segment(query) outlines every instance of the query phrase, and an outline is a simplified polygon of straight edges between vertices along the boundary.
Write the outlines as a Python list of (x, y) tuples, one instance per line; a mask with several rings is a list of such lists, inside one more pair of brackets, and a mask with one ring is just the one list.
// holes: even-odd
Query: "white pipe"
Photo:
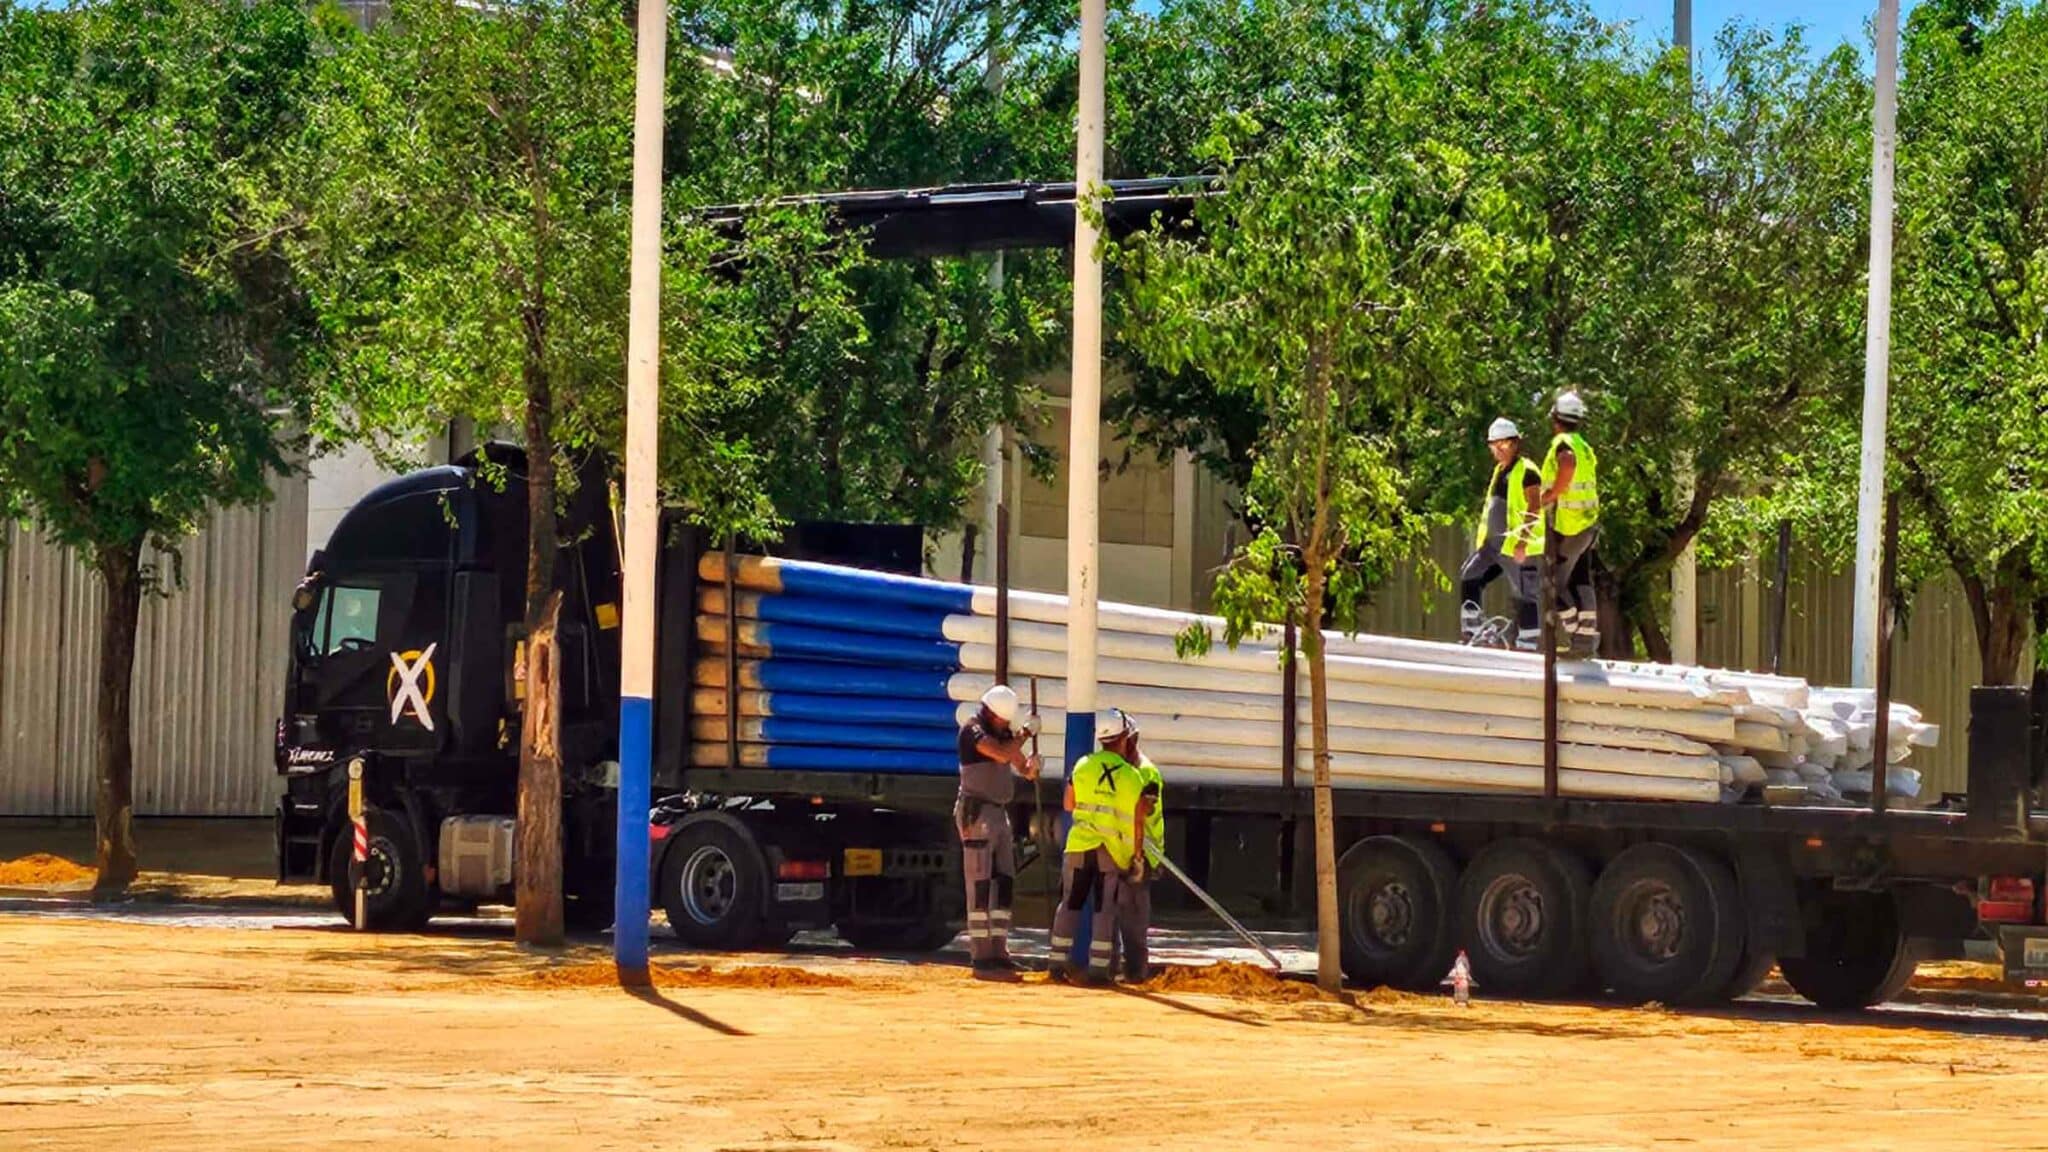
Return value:
[(1086, 721), (1096, 711), (1096, 635), (1099, 592), (1100, 400), (1102, 345), (1102, 269), (1098, 230), (1088, 209), (1101, 184), (1105, 132), (1106, 0), (1082, 0), (1076, 157), (1069, 455), (1068, 459), (1067, 594), (1071, 606), (1065, 674), (1069, 684), (1068, 712)]
[(1852, 629), (1852, 681), (1857, 688), (1876, 685), (1885, 464), (1887, 437), (1893, 239), (1898, 0), (1880, 0), (1876, 22), (1876, 75), (1873, 120), (1870, 261), (1868, 281), (1866, 362), (1865, 366)]

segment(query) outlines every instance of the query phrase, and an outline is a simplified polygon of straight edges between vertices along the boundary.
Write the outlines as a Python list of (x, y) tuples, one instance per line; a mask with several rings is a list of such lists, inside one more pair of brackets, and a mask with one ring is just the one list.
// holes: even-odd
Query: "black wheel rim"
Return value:
[(694, 850), (685, 862), (679, 881), (681, 904), (692, 920), (703, 925), (715, 925), (730, 915), (738, 901), (738, 871), (731, 857), (717, 845), (703, 845)]
[(1482, 946), (1492, 955), (1514, 960), (1527, 959), (1540, 951), (1548, 931), (1548, 919), (1543, 892), (1528, 878), (1517, 873), (1495, 877), (1483, 891), (1478, 904), (1476, 929)]
[(1665, 965), (1677, 960), (1684, 948), (1689, 935), (1686, 912), (1682, 898), (1668, 883), (1644, 878), (1632, 884), (1621, 894), (1616, 913), (1622, 942), (1631, 954), (1646, 965)]

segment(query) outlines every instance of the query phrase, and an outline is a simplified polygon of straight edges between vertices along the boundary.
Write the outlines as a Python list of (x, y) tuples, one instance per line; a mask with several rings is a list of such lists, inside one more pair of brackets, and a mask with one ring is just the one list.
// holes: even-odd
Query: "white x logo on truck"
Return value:
[(431, 642), (424, 651), (403, 653), (391, 652), (390, 657), (396, 676), (395, 687), (390, 696), (390, 722), (395, 725), (408, 711), (429, 732), (434, 726), (428, 706), (429, 698), (432, 694), (433, 674), (430, 662), (437, 645)]

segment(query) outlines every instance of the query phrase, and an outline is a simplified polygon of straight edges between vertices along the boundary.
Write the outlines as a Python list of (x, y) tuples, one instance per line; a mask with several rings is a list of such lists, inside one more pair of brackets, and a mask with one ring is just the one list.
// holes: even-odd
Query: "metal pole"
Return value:
[(740, 708), (739, 649), (736, 576), (737, 562), (734, 537), (728, 533), (723, 552), (723, 579), (725, 640), (724, 667), (726, 687), (725, 704), (727, 771), (736, 771), (740, 768), (739, 737)]
[(1559, 783), (1558, 746), (1558, 706), (1556, 626), (1557, 608), (1557, 537), (1555, 505), (1545, 508), (1545, 549), (1542, 561), (1542, 610), (1540, 614), (1540, 641), (1544, 662), (1543, 705), (1543, 795), (1546, 800), (1557, 800)]
[(1898, 521), (1898, 504), (1896, 495), (1887, 497), (1880, 588), (1881, 601), (1875, 690), (1876, 694), (1872, 750), (1872, 809), (1881, 815), (1888, 807), (1887, 787), (1888, 781), (1889, 724), (1893, 669), (1892, 638), (1893, 617), (1892, 600), (1895, 576)]
[(658, 548), (658, 428), (660, 340), (662, 143), (664, 134), (666, 2), (642, 0), (638, 8), (632, 202), (625, 473), (625, 527), (621, 650), (620, 775), (617, 815), (614, 948), (615, 965), (621, 984), (646, 985), (649, 910), (649, 829), (656, 617), (655, 576)]
[(1104, 141), (1106, 0), (1082, 0), (1079, 52), (1079, 109), (1077, 129), (1073, 294), (1067, 547), (1067, 590), (1068, 602), (1065, 763), (1072, 765), (1089, 753), (1097, 701), (1097, 641), (1100, 420), (1102, 337), (1102, 274), (1098, 232), (1089, 209), (1102, 178)]
[(1297, 792), (1299, 659), (1296, 622), (1290, 609), (1285, 622), (1283, 640), (1286, 661), (1282, 669), (1280, 770), (1283, 795), (1283, 808), (1277, 854), (1279, 889), (1291, 910), (1294, 906), (1297, 817), (1299, 796)]
[[(1689, 542), (1673, 563), (1670, 581), (1671, 601), (1669, 627), (1671, 659), (1674, 664), (1693, 665), (1698, 663), (1698, 624), (1697, 553), (1693, 543)], [(1688, 90), (1691, 86), (1694, 63), (1691, 0), (1673, 0), (1673, 44), (1684, 52)], [(1678, 462), (1681, 480), (1680, 491), (1682, 506), (1688, 506), (1695, 495), (1696, 467), (1692, 455), (1688, 450)]]
[(1893, 200), (1898, 22), (1898, 0), (1880, 0), (1876, 24), (1876, 71), (1871, 202), (1870, 270), (1868, 279), (1867, 334), (1859, 482), (1852, 649), (1852, 684), (1857, 687), (1875, 687), (1880, 605), (1881, 534), (1887, 433), (1893, 228)]
[(993, 545), (996, 594), (996, 630), (995, 679), (997, 683), (1008, 684), (1010, 667), (1009, 556), (1009, 512), (1007, 501), (997, 504), (994, 520)]

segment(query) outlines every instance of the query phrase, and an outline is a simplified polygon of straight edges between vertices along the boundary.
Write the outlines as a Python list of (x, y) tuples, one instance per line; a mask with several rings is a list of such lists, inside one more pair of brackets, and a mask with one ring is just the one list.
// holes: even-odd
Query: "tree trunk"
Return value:
[(526, 652), (527, 686), (522, 732), (517, 825), (518, 862), (515, 889), (515, 939), (522, 944), (558, 946), (564, 939), (561, 863), (560, 780), (558, 725), (560, 697), (556, 632), (562, 595), (556, 592), (547, 597), (539, 625), (529, 633)]
[(96, 564), (106, 596), (101, 620), (96, 717), (95, 859), (97, 871), (94, 898), (121, 896), (138, 873), (132, 829), (133, 757), (131, 722), (132, 675), (142, 591), (139, 541), (100, 551)]
[(1986, 685), (2016, 685), (2021, 683), (2021, 661), (2025, 652), (2028, 615), (2010, 588), (1994, 587), (1989, 590), (1983, 613), (1976, 613), (1982, 682)]
[[(517, 915), (514, 934), (520, 943), (553, 945), (562, 942), (560, 749), (552, 704), (559, 700), (557, 661), (535, 658), (544, 630), (551, 644), (559, 599), (554, 594), (558, 539), (555, 450), (552, 439), (552, 396), (544, 361), (546, 316), (536, 308), (525, 318), (526, 358), (524, 373), (527, 400), (525, 434), (528, 463), (528, 563), (525, 613), (528, 638), (527, 684), (522, 732), (517, 805), (521, 848), (515, 888)], [(536, 713), (547, 711), (545, 724)]]
[(1634, 613), (1637, 628), (1643, 640), (1645, 653), (1651, 662), (1672, 663), (1672, 651), (1670, 643), (1647, 597)]
[[(1613, 660), (1632, 660), (1634, 656), (1632, 641), (1633, 631), (1631, 622), (1623, 608), (1621, 587), (1613, 572), (1602, 565), (1595, 564), (1594, 577), (1600, 633), (1599, 656)], [(1556, 577), (1561, 583), (1567, 576), (1561, 570)]]
[(1322, 633), (1325, 584), (1324, 559), (1319, 555), (1305, 554), (1306, 578), (1303, 641), (1309, 658), (1313, 769), (1313, 807), (1318, 953), (1317, 984), (1332, 993), (1342, 988), (1341, 944), (1337, 886), (1328, 712), (1327, 674)]
[(2048, 779), (2048, 659), (2043, 658), (2048, 655), (2048, 595), (2033, 601), (2032, 611), (2035, 648), (2031, 680), (2032, 728), (2032, 763), (2031, 778), (2036, 789), (2041, 787)]

